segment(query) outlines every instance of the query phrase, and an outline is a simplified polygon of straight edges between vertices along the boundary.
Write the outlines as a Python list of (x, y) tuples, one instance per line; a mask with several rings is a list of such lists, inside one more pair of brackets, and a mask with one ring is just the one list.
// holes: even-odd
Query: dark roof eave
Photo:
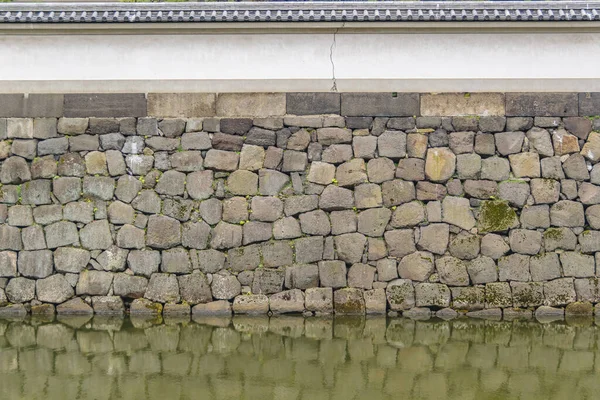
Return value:
[(395, 22), (441, 22), (530, 21), (600, 21), (600, 1), (576, 1), (496, 2), (389, 2), (278, 2), (258, 3), (254, 2), (228, 3), (29, 3), (12, 3), (0, 4), (0, 23), (125, 23), (220, 22), (376, 22), (380, 21)]

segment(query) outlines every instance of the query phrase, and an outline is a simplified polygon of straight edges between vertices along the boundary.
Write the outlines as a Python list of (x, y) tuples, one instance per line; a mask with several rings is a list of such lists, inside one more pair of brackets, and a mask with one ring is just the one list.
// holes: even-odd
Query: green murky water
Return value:
[(300, 317), (205, 319), (193, 321), (167, 320), (160, 324), (153, 321), (95, 317), (54, 321), (32, 320), (0, 320), (0, 398), (4, 400), (21, 399), (280, 399), (308, 400), (329, 399), (597, 399), (600, 392), (600, 329), (590, 321), (541, 323), (536, 322), (456, 320), (450, 322), (376, 318), (304, 319)]

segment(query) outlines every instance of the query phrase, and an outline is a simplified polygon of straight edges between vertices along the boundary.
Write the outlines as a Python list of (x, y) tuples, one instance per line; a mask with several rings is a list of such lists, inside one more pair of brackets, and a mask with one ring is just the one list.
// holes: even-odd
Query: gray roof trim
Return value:
[(172, 23), (195, 22), (199, 23), (224, 22), (393, 22), (480, 22), (508, 21), (513, 22), (530, 21), (600, 21), (600, 1), (571, 1), (499, 2), (406, 2), (390, 1), (386, 2), (321, 2), (217, 3), (213, 2), (205, 3), (0, 3), (0, 23)]

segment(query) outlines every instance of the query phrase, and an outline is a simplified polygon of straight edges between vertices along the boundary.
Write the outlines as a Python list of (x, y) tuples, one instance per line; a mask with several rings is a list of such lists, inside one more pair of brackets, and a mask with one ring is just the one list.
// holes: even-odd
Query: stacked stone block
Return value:
[(0, 302), (3, 312), (112, 312), (230, 313), (424, 313), (451, 308), (464, 312), (502, 313), (501, 309), (567, 306), (576, 302), (600, 302), (597, 268), (600, 240), (600, 125), (596, 116), (579, 116), (600, 108), (595, 94), (447, 94), (269, 93), (265, 94), (149, 94), (147, 100), (135, 95), (64, 95), (63, 103), (47, 100), (51, 116), (33, 116), (23, 104), (24, 113), (0, 119)]

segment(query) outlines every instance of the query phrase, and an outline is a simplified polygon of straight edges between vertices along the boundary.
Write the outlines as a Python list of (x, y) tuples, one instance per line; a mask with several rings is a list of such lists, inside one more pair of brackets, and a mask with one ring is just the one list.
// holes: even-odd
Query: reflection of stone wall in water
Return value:
[(0, 304), (12, 304), (1, 312), (53, 312), (108, 313), (123, 310), (123, 300), (132, 313), (186, 313), (228, 313), (305, 312), (340, 313), (426, 312), (449, 308), (498, 316), (502, 310), (572, 305), (566, 309), (590, 314), (600, 295), (594, 256), (600, 247), (600, 169), (599, 96), (595, 94), (460, 94), (352, 93), (262, 94), (151, 94), (77, 95), (0, 95), (0, 157), (1, 161), (0, 250)]
[(42, 395), (44, 399), (57, 400), (66, 398), (135, 399), (161, 400), (166, 398), (203, 399), (245, 398), (271, 399), (292, 398), (398, 398), (449, 399), (482, 398), (594, 398), (599, 388), (596, 354), (597, 330), (591, 321), (581, 324), (462, 320), (429, 322), (406, 319), (339, 317), (334, 318), (260, 317), (235, 316), (232, 320), (198, 318), (195, 323), (154, 325), (133, 319), (133, 328), (126, 319), (97, 316), (93, 318), (62, 318), (63, 323), (0, 321), (0, 378), (3, 399), (31, 399)]

